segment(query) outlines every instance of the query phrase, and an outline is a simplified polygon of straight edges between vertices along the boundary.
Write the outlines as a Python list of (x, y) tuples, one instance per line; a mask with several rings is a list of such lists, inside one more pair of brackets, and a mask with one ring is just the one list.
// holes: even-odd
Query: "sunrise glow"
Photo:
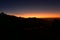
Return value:
[(30, 18), (36, 17), (37, 18), (60, 18), (60, 14), (58, 13), (27, 13), (23, 14), (11, 14), (18, 17)]

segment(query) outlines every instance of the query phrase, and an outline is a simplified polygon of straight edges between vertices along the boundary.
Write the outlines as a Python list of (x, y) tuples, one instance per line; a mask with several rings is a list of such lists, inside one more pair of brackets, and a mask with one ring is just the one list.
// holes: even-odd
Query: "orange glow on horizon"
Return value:
[(58, 13), (26, 13), (22, 14), (10, 14), (18, 17), (30, 18), (28, 17), (32, 18), (34, 17), (39, 18), (60, 18), (60, 14)]

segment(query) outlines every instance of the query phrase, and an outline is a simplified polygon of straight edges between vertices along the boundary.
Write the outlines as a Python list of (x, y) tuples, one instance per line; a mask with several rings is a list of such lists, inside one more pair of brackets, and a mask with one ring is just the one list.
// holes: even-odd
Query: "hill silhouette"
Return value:
[[(16, 34), (18, 40), (19, 36), (24, 35), (24, 38), (26, 36), (30, 38), (31, 37), (32, 38), (32, 37), (36, 37), (39, 36), (39, 37), (44, 38), (44, 37), (47, 37), (52, 39), (53, 38), (54, 39), (56, 37), (56, 31), (58, 33), (60, 32), (60, 19), (58, 19), (56, 18), (56, 19), (53, 18), (53, 21), (48, 21), (41, 18), (22, 18), (22, 17), (11, 16), (11, 15), (8, 15), (4, 13), (4, 12), (0, 13), (0, 30), (1, 32), (8, 32), (8, 35), (9, 33), (13, 33)], [(10, 35), (10, 36), (13, 35), (13, 34)], [(54, 37), (54, 38), (53, 38)]]

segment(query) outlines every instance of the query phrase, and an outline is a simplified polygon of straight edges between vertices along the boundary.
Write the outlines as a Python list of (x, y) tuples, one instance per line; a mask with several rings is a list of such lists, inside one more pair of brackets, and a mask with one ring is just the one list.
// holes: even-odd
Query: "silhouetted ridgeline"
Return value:
[[(49, 21), (41, 18), (42, 19), (36, 18), (27, 18), (17, 17), (5, 14), (3, 13), (4, 12), (0, 13), (0, 31), (5, 32), (21, 32), (19, 33), (24, 32), (25, 35), (27, 35), (28, 32), (29, 36), (30, 36), (33, 34), (33, 36), (36, 35), (37, 36), (38, 35), (46, 37), (45, 36), (53, 37), (57, 37), (55, 36), (56, 34), (56, 30), (58, 34), (59, 31), (60, 33), (60, 19), (56, 19), (58, 18), (51, 20), (53, 21)], [(26, 33), (26, 34), (25, 34), (25, 33)], [(31, 34), (31, 35), (30, 35), (30, 34)]]

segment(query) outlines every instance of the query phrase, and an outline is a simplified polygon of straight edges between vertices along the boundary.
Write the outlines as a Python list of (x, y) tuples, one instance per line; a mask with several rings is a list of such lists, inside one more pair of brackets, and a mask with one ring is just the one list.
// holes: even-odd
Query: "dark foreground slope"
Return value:
[[(44, 39), (44, 38), (50, 40), (53, 39), (54, 40), (54, 39), (58, 39), (59, 38), (58, 36), (59, 36), (59, 32), (60, 32), (60, 19), (53, 19), (53, 21), (48, 21), (43, 19), (39, 19), (39, 18), (22, 18), (22, 17), (17, 18), (19, 17), (11, 16), (11, 15), (7, 15), (3, 13), (0, 14), (0, 31), (3, 35), (6, 35), (4, 37), (7, 36), (7, 38), (10, 38), (10, 39), (12, 38), (17, 40), (23, 38), (24, 39), (24, 38), (29, 40), (30, 39), (34, 38), (34, 39), (39, 38), (39, 39)], [(11, 36), (11, 37), (8, 37)], [(57, 37), (56, 37), (57, 36)]]

